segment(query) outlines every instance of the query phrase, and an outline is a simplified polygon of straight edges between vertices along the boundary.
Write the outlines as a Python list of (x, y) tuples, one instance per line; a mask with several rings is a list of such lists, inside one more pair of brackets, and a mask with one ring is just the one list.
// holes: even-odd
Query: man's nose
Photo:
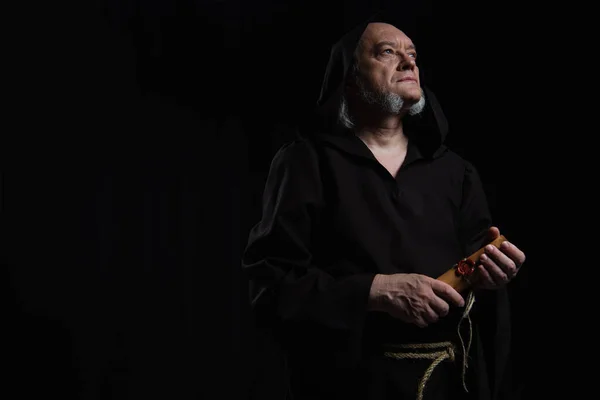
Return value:
[(416, 64), (415, 60), (409, 55), (408, 54), (404, 54), (400, 57), (400, 61), (398, 64), (397, 69), (400, 70), (411, 70), (415, 68)]

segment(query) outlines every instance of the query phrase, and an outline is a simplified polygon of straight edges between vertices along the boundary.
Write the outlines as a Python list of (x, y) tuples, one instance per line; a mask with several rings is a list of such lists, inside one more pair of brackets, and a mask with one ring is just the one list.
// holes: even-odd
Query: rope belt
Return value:
[[(453, 362), (455, 359), (455, 347), (453, 343), (448, 341), (443, 342), (390, 345), (385, 346), (397, 349), (400, 351), (388, 351), (383, 354), (387, 357), (397, 359), (428, 359), (433, 360), (425, 372), (418, 385), (417, 396), (417, 400), (422, 400), (425, 387), (433, 371), (442, 361), (447, 360)], [(468, 355), (472, 340), (472, 323), (469, 314), (474, 303), (475, 299), (472, 290), (468, 295), (464, 311), (458, 325), (458, 333), (462, 348), (463, 357), (462, 374), (462, 382), (464, 390), (468, 392), (465, 381), (466, 371), (468, 364)], [(469, 339), (466, 349), (460, 330), (462, 323), (465, 318), (469, 321)], [(427, 350), (425, 351), (414, 351), (416, 350)]]

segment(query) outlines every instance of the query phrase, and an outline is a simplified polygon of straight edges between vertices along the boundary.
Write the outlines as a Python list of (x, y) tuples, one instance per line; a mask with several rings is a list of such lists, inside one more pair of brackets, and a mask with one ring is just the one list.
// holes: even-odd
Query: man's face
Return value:
[(413, 105), (421, 99), (422, 93), (420, 85), (419, 71), (416, 65), (416, 51), (413, 43), (403, 32), (391, 25), (383, 23), (370, 23), (362, 35), (361, 41), (356, 53), (361, 83), (372, 91), (382, 94), (391, 93), (399, 96), (407, 106)]

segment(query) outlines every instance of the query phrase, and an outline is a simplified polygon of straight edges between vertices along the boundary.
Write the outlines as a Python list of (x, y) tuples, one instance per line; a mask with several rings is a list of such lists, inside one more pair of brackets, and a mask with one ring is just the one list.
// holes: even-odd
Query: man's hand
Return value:
[[(501, 287), (514, 278), (517, 274), (526, 257), (524, 253), (512, 243), (506, 241), (501, 244), (500, 248), (488, 245), (485, 249), (485, 253), (480, 256), (480, 263), (477, 267), (479, 276), (475, 285), (476, 288), (489, 289), (496, 289)], [(488, 234), (488, 242), (492, 241), (500, 235), (498, 227), (490, 227)]]
[(446, 283), (424, 275), (399, 273), (391, 275), (376, 275), (372, 284), (369, 299), (370, 309), (374, 311), (383, 311), (407, 323), (412, 323), (422, 328), (436, 322), (439, 318), (448, 314), (451, 305), (464, 307), (464, 299), (456, 290)]

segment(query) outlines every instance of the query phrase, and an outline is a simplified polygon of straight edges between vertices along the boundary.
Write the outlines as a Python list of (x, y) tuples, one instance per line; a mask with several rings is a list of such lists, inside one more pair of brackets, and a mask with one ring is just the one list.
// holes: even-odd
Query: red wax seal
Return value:
[(472, 260), (468, 259), (464, 259), (460, 261), (459, 261), (456, 267), (456, 271), (457, 275), (462, 276), (468, 276), (472, 274), (475, 270), (475, 264)]

